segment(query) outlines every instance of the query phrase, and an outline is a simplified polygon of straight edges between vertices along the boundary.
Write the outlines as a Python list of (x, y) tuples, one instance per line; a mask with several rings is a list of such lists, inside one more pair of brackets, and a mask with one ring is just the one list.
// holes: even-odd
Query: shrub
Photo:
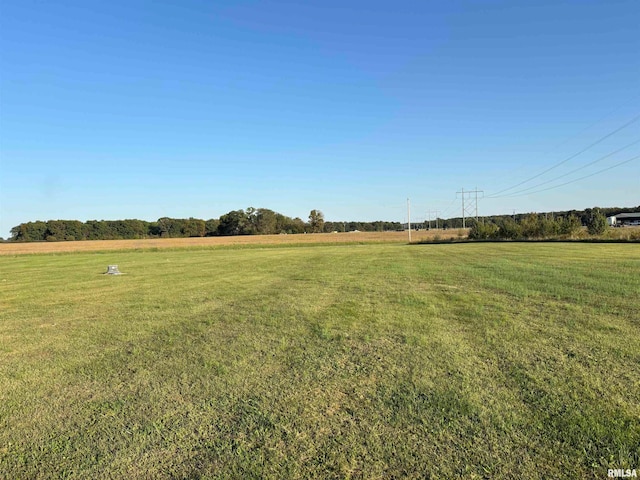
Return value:
[(582, 226), (580, 219), (574, 215), (570, 215), (570, 216), (562, 218), (558, 220), (559, 226), (559, 233), (563, 235), (573, 236), (577, 234), (581, 230)]
[(513, 219), (509, 218), (504, 220), (500, 226), (500, 230), (499, 234), (501, 238), (514, 240), (521, 238), (522, 234), (522, 230), (520, 226)]
[(541, 217), (539, 221), (540, 227), (540, 236), (543, 238), (556, 237), (559, 233), (559, 223), (554, 219), (556, 218), (551, 218)]
[(473, 239), (493, 239), (498, 238), (499, 229), (497, 225), (493, 223), (488, 223), (484, 224), (476, 223), (470, 230), (468, 238)]
[(522, 237), (527, 238), (538, 238), (542, 236), (542, 229), (538, 215), (534, 214), (528, 214), (521, 222), (521, 233)]
[(604, 234), (607, 229), (607, 221), (605, 216), (598, 207), (592, 209), (588, 209), (585, 211), (586, 215), (586, 223), (587, 229), (589, 234), (594, 235), (600, 235)]

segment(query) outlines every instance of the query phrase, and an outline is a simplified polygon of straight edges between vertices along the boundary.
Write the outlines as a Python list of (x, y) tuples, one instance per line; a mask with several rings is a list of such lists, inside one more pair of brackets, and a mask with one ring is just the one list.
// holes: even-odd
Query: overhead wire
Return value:
[[(619, 105), (612, 110), (608, 113), (592, 123), (575, 133), (570, 135), (560, 142), (551, 148), (546, 150), (542, 155), (547, 155), (556, 150), (560, 147), (566, 144), (573, 139), (578, 137), (614, 114), (624, 107), (627, 106), (636, 100), (640, 99), (640, 95), (636, 95), (628, 99), (623, 103)], [(513, 176), (514, 173), (523, 169), (527, 165), (523, 165), (513, 170), (510, 176)]]
[(640, 139), (637, 140), (606, 155), (600, 157), (595, 160), (554, 178), (526, 188), (518, 191), (502, 195), (491, 195), (484, 198), (499, 198), (517, 196), (522, 193), (525, 193), (529, 191), (548, 184), (568, 176), (593, 165), (622, 151), (636, 144), (640, 143)]
[(439, 218), (446, 218), (446, 216), (444, 216), (450, 212), (453, 205), (457, 200), (458, 199), (453, 199), (451, 203), (445, 207), (445, 209), (439, 214)]
[(503, 193), (518, 187), (535, 179), (540, 177), (545, 174), (564, 164), (580, 155), (595, 146), (619, 132), (630, 125), (640, 120), (640, 114), (639, 114), (621, 126), (610, 132), (576, 153), (555, 164), (543, 171), (521, 182), (487, 196), (488, 197), (493, 198)]
[[(629, 121), (598, 139), (579, 151), (535, 175), (523, 181), (485, 197), (490, 199), (494, 198), (513, 197), (535, 194), (561, 187), (599, 174), (631, 162), (639, 158), (639, 155), (584, 176), (556, 185), (543, 189), (531, 192), (531, 190), (566, 177), (591, 166), (624, 150), (636, 144), (640, 143), (639, 139), (606, 155), (600, 157), (588, 163), (552, 179), (545, 181), (510, 194), (500, 195), (503, 193), (528, 183), (557, 168), (584, 153), (627, 127), (640, 120), (640, 113)], [(588, 130), (610, 116), (625, 105), (621, 105), (600, 119), (586, 127), (554, 147), (555, 149)], [(452, 211), (453, 206), (458, 199), (456, 198), (441, 211), (438, 216), (440, 218), (446, 218)]]
[(539, 190), (533, 192), (525, 193), (517, 195), (513, 195), (513, 197), (517, 197), (522, 196), (535, 194), (543, 192), (564, 186), (599, 174), (631, 162), (635, 160), (640, 159), (640, 154), (626, 160), (592, 173), (564, 183)]

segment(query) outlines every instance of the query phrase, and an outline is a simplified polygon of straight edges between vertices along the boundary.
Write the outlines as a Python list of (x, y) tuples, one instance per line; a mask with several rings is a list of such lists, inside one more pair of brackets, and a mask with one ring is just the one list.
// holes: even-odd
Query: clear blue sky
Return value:
[[(640, 4), (637, 0), (365, 1), (260, 1), (2, 0), (0, 4), (0, 236), (8, 237), (10, 228), (25, 221), (56, 219), (104, 219), (178, 217), (216, 218), (228, 211), (251, 206), (268, 208), (306, 220), (310, 209), (321, 209), (328, 220), (406, 220), (406, 197), (411, 198), (413, 221), (424, 220), (429, 208), (447, 217), (460, 214), (459, 189), (482, 189), (487, 196), (536, 177), (504, 193), (520, 194), (480, 200), (480, 215), (640, 204), (640, 159), (559, 188), (536, 192), (598, 171), (640, 155), (640, 143), (623, 148), (640, 138), (640, 121), (631, 122), (640, 112)], [(630, 124), (573, 158), (569, 158), (628, 123)], [(563, 160), (568, 160), (541, 176), (536, 176)]]

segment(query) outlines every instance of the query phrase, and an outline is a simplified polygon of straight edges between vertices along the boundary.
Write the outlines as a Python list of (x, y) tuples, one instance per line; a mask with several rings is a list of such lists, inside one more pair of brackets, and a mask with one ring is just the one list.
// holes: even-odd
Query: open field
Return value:
[[(355, 245), (314, 245), (122, 250), (58, 255), (9, 255), (0, 257), (0, 478), (606, 478), (608, 468), (640, 468), (640, 247), (631, 244), (504, 243), (416, 245), (382, 243)], [(124, 276), (101, 276), (108, 264), (118, 264)]]
[[(8, 242), (0, 243), (0, 255), (10, 255), (44, 253), (89, 252), (129, 250), (190, 248), (197, 247), (202, 248), (232, 246), (273, 245), (350, 244), (379, 243), (408, 243), (408, 232), (393, 232), (358, 232), (284, 235), (254, 235), (178, 238), (164, 238), (124, 240), (73, 241), (47, 242)], [(412, 231), (411, 243), (456, 240), (467, 238), (469, 229), (428, 230)], [(640, 227), (627, 227), (623, 228), (611, 228), (597, 240), (611, 240), (634, 241), (640, 240)], [(585, 229), (572, 239), (577, 240), (591, 240)]]
[[(253, 235), (185, 238), (169, 238), (130, 240), (70, 241), (55, 242), (7, 243), (0, 243), (0, 255), (11, 255), (27, 253), (47, 253), (80, 252), (135, 249), (156, 249), (223, 246), (236, 245), (289, 245), (327, 243), (332, 244), (357, 243), (408, 243), (408, 232), (397, 232), (357, 232), (283, 235)], [(412, 231), (412, 241), (417, 242), (436, 238), (444, 240), (466, 237), (468, 229), (433, 230)]]

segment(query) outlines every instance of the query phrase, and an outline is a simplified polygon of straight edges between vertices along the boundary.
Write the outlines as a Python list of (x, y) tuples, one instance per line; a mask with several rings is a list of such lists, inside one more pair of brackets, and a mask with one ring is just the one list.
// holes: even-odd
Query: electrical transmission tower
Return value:
[(484, 193), (484, 190), (478, 190), (476, 186), (476, 189), (471, 191), (465, 191), (463, 187), (460, 192), (456, 192), (456, 195), (460, 194), (462, 201), (462, 214), (463, 228), (466, 228), (466, 218), (470, 216), (472, 217), (475, 215), (476, 223), (478, 220), (478, 193)]

